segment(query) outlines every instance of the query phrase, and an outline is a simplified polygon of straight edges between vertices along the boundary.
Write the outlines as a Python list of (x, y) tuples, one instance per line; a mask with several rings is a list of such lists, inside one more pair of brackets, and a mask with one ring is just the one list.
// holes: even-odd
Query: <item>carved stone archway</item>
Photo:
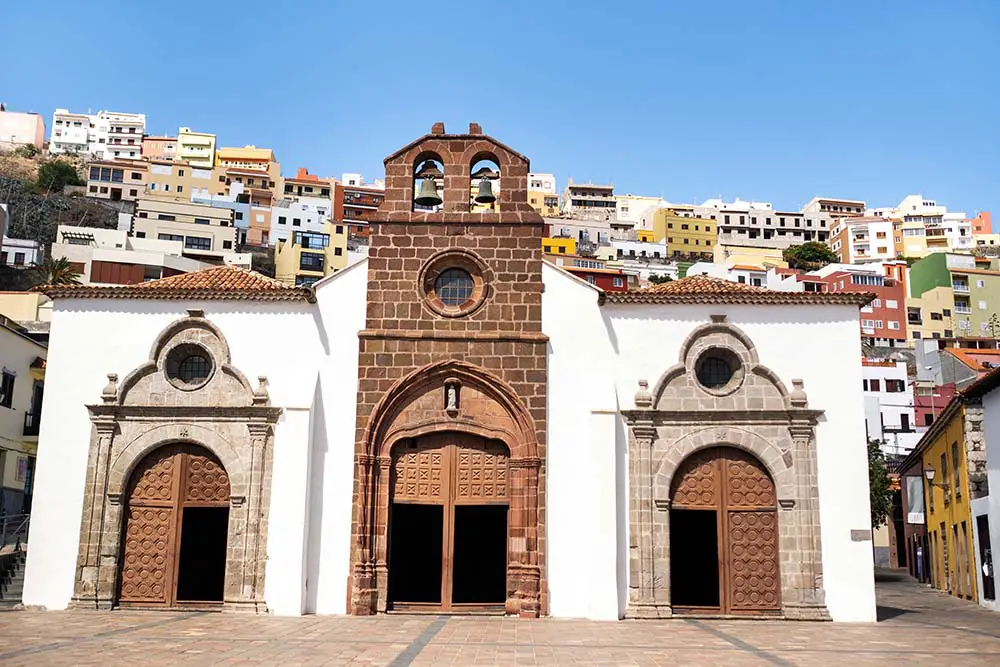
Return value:
[[(651, 393), (645, 381), (640, 381), (634, 409), (624, 413), (629, 432), (630, 486), (630, 565), (628, 617), (659, 618), (671, 616), (670, 577), (670, 486), (679, 465), (692, 454), (708, 447), (729, 446), (751, 453), (766, 467), (777, 493), (782, 613), (787, 618), (829, 620), (823, 588), (815, 436), (815, 426), (822, 411), (809, 409), (801, 380), (792, 380), (793, 390), (789, 392), (774, 372), (761, 364), (751, 339), (738, 328), (725, 322), (725, 316), (713, 316), (712, 321), (695, 329), (683, 344), (678, 364), (666, 371)], [(707, 356), (725, 359), (732, 372), (729, 381), (708, 387), (699, 379), (699, 367)]]
[(538, 456), (534, 422), (521, 401), (507, 384), (486, 370), (463, 362), (447, 361), (427, 365), (397, 382), (377, 405), (365, 427), (356, 460), (356, 490), (352, 546), (351, 613), (361, 615), (386, 612), (388, 603), (388, 570), (387, 537), (393, 445), (401, 440), (446, 431), (465, 433), (504, 442), (509, 451), (509, 523), (506, 613), (535, 617), (543, 613), (542, 593), (545, 587), (541, 538), (544, 533), (539, 511), (543, 483), (542, 462)]
[[(93, 424), (82, 517), (73, 606), (106, 609), (115, 607), (121, 556), (121, 537), (124, 526), (123, 501), (133, 469), (147, 454), (164, 445), (187, 442), (205, 448), (218, 459), (227, 472), (230, 486), (227, 559), (224, 592), (224, 609), (257, 612), (266, 612), (263, 586), (272, 458), (273, 427), (282, 411), (270, 406), (266, 378), (259, 378), (259, 387), (254, 391), (244, 375), (230, 364), (229, 348), (221, 331), (199, 311), (191, 309), (186, 317), (173, 322), (154, 340), (149, 361), (132, 371), (119, 386), (117, 374), (110, 373), (99, 404), (88, 406)], [(190, 387), (179, 385), (168, 371), (175, 350), (196, 349), (210, 360), (211, 369), (203, 383)]]

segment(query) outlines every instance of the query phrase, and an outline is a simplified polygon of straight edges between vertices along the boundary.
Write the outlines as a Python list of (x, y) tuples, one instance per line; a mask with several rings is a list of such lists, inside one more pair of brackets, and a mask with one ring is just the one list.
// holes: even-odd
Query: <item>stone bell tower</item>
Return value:
[[(394, 502), (439, 503), (445, 507), (442, 590), (437, 608), (448, 612), (461, 584), (447, 564), (459, 555), (448, 550), (449, 508), (480, 502), (506, 508), (506, 555), (501, 550), (499, 584), (504, 589), (496, 609), (525, 616), (547, 614), (544, 517), (547, 341), (541, 326), (543, 218), (527, 204), (529, 160), (470, 124), (467, 134), (448, 134), (440, 122), (431, 131), (385, 158), (386, 190), (384, 202), (371, 222), (366, 329), (359, 333), (359, 387), (357, 417), (350, 612), (368, 615), (394, 609), (392, 552)], [(436, 450), (429, 442), (453, 437), (467, 444)]]

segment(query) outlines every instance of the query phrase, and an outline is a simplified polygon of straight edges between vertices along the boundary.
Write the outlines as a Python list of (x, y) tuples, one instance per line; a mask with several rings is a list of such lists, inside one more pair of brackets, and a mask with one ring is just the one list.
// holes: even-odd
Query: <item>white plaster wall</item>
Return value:
[(543, 332), (549, 336), (548, 373), (548, 430), (546, 476), (547, 575), (550, 594), (550, 613), (554, 616), (611, 620), (619, 618), (624, 610), (626, 548), (621, 527), (627, 507), (617, 496), (623, 493), (627, 467), (620, 458), (616, 440), (617, 408), (612, 374), (613, 350), (597, 299), (601, 291), (553, 266), (543, 265)]
[(824, 583), (828, 608), (835, 621), (875, 621), (875, 607), (871, 540), (852, 542), (850, 530), (870, 530), (870, 520), (864, 414), (861, 392), (861, 348), (857, 334), (858, 310), (851, 306), (654, 305), (606, 305), (603, 312), (611, 327), (610, 337), (617, 350), (616, 383), (621, 409), (631, 409), (639, 379), (647, 379), (652, 387), (667, 369), (678, 362), (681, 345), (695, 327), (709, 322), (711, 314), (723, 314), (750, 337), (756, 347), (760, 362), (776, 373), (788, 389), (793, 378), (802, 378), (810, 407), (825, 411), (817, 427), (817, 441)]
[[(986, 498), (976, 502), (985, 500), (986, 510), (989, 515), (988, 521), (992, 554), (994, 586), (997, 593), (1000, 593), (1000, 578), (997, 574), (997, 570), (1000, 565), (1000, 390), (995, 389), (983, 397), (984, 419), (984, 426), (987, 455), (987, 483), (991, 492)], [(982, 592), (982, 563), (979, 556), (979, 536), (976, 530), (978, 591)], [(1000, 612), (1000, 599), (987, 604), (980, 593), (980, 603)]]
[(24, 591), (24, 604), (63, 609), (72, 597), (91, 425), (85, 405), (99, 402), (107, 373), (114, 372), (121, 378), (148, 359), (154, 339), (168, 324), (186, 315), (184, 308), (202, 308), (207, 318), (220, 327), (229, 344), (233, 364), (255, 384), (257, 376), (267, 375), (272, 405), (289, 409), (277, 427), (275, 441), (276, 464), (272, 498), (278, 501), (277, 512), (272, 512), (268, 556), (268, 590), (291, 589), (276, 601), (276, 613), (296, 613), (301, 604), (301, 565), (304, 528), (301, 511), (284, 517), (289, 507), (304, 503), (307, 485), (301, 461), (308, 433), (295, 411), (312, 406), (323, 349), (316, 324), (316, 307), (308, 304), (213, 301), (209, 302), (57, 300), (53, 310), (47, 372)]
[(309, 486), (310, 503), (308, 545), (309, 562), (306, 581), (306, 611), (327, 614), (346, 614), (347, 585), (350, 569), (350, 542), (353, 502), (354, 462), (357, 395), (359, 333), (365, 326), (368, 272), (366, 259), (315, 283), (319, 316), (320, 338), (329, 355), (319, 369), (319, 380), (314, 389), (313, 437)]

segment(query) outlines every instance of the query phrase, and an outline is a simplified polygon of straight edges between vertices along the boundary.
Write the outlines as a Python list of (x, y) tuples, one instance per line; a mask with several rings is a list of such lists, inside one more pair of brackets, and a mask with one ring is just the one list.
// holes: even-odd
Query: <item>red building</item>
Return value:
[(588, 268), (569, 265), (563, 265), (563, 269), (580, 278), (608, 292), (624, 292), (629, 290), (630, 280), (634, 281), (635, 277), (627, 274), (619, 269), (608, 269)]
[(342, 222), (348, 225), (348, 235), (364, 238), (369, 238), (369, 220), (378, 209), (385, 196), (384, 190), (368, 186), (360, 186), (344, 184), (339, 182), (335, 184), (334, 199), (334, 219), (338, 222)]
[(806, 284), (806, 291), (841, 292), (868, 292), (876, 294), (876, 298), (868, 305), (861, 309), (861, 332), (863, 341), (878, 346), (905, 346), (907, 342), (907, 328), (906, 289), (903, 281), (893, 276), (870, 272), (837, 271), (825, 276), (805, 275), (798, 279)]
[(916, 426), (921, 427), (930, 426), (956, 394), (956, 385), (952, 383), (942, 385), (932, 386), (917, 386), (914, 396), (914, 407)]

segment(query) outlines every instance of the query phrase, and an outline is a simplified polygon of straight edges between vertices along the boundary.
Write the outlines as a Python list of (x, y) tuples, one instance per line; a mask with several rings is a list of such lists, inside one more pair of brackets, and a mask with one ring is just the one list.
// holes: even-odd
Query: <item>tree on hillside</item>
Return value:
[(886, 524), (891, 514), (893, 493), (884, 454), (882, 450), (882, 441), (871, 438), (868, 442), (868, 453), (869, 471), (871, 516), (872, 528), (876, 529)]
[(648, 281), (652, 284), (660, 284), (670, 282), (672, 281), (672, 278), (668, 275), (650, 274)]
[(36, 185), (39, 191), (45, 193), (61, 193), (65, 185), (72, 185), (81, 186), (86, 184), (80, 177), (73, 166), (66, 162), (57, 160), (42, 165), (39, 169)]
[(826, 244), (819, 242), (808, 242), (803, 244), (789, 247), (783, 251), (783, 258), (788, 263), (790, 268), (805, 270), (815, 270), (832, 263), (839, 261), (839, 257)]
[(72, 266), (68, 259), (64, 257), (56, 258), (50, 257), (42, 264), (34, 268), (36, 279), (38, 285), (73, 285), (80, 284), (80, 279), (81, 273)]

